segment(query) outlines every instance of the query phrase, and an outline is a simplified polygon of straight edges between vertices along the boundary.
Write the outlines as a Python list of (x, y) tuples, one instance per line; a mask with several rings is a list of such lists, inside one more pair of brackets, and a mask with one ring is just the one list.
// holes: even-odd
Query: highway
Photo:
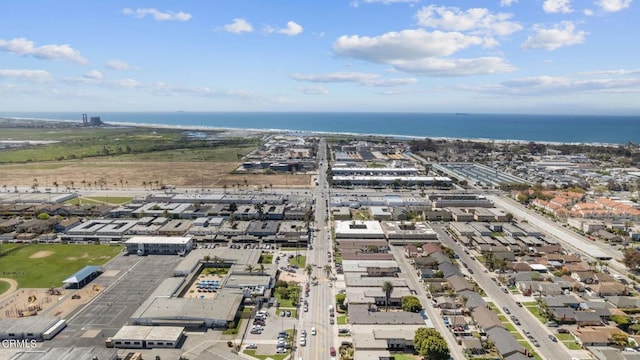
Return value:
[(566, 248), (570, 248), (574, 252), (593, 260), (599, 260), (593, 257), (593, 253), (600, 253), (613, 258), (607, 261), (607, 266), (622, 275), (626, 275), (628, 272), (625, 266), (616, 259), (622, 258), (622, 253), (616, 249), (590, 240), (570, 230), (543, 216), (524, 208), (521, 204), (510, 198), (492, 195), (487, 196), (495, 205), (513, 214), (514, 218), (524, 219), (532, 225), (541, 229), (555, 238)]

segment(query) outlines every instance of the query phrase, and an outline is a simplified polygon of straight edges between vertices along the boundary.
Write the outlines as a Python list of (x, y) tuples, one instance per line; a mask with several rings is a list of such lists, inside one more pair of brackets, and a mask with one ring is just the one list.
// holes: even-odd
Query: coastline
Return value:
[[(607, 147), (611, 147), (625, 145), (621, 143), (593, 142), (572, 142), (550, 141), (538, 141), (519, 139), (497, 139), (482, 137), (473, 138), (467, 137), (420, 136), (416, 135), (366, 133), (331, 131), (294, 130), (290, 129), (268, 128), (221, 127), (202, 125), (185, 125), (115, 121), (104, 121), (104, 125), (112, 127), (130, 127), (149, 128), (166, 129), (190, 131), (215, 131), (232, 133), (232, 136), (246, 136), (253, 133), (260, 133), (283, 134), (305, 136), (339, 136), (362, 137), (371, 137), (392, 139), (408, 141), (429, 139), (448, 142), (455, 141), (461, 141), (487, 143), (508, 144), (525, 144), (532, 143), (548, 145), (585, 145)], [(78, 120), (71, 120), (28, 117), (0, 116), (0, 119), (23, 121), (57, 122), (68, 123), (74, 123), (79, 124)]]

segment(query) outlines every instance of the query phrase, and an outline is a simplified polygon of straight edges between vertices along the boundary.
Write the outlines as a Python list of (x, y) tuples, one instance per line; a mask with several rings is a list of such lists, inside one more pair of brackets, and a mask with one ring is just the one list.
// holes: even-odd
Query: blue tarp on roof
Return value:
[(92, 266), (88, 265), (83, 268), (68, 278), (63, 281), (63, 283), (68, 284), (77, 284), (90, 277), (97, 272), (102, 272), (101, 266)]

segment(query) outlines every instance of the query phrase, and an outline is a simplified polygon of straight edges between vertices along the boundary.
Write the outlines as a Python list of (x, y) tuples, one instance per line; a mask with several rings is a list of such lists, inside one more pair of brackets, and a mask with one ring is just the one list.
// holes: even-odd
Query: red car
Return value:
[(336, 356), (336, 351), (334, 347), (331, 347), (330, 350), (330, 355), (332, 356)]

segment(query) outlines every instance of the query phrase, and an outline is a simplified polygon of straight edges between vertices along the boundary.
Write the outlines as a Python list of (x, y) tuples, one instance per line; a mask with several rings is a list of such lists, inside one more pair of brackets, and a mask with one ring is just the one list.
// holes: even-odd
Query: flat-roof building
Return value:
[(135, 326), (125, 325), (112, 337), (112, 342), (115, 348), (143, 349), (162, 348), (175, 348), (179, 347), (185, 338), (185, 328), (178, 326)]
[(177, 237), (143, 236), (134, 236), (125, 242), (125, 248), (127, 253), (132, 254), (144, 255), (153, 254), (165, 254), (170, 255), (172, 254), (185, 255), (193, 249), (193, 241), (191, 237)]

